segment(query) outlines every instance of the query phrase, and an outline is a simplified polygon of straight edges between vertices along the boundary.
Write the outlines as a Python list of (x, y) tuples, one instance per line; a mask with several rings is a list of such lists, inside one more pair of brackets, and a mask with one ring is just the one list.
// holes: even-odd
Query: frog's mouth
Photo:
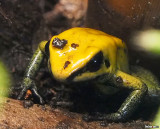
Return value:
[(66, 79), (68, 83), (69, 82), (81, 82), (90, 81), (94, 81), (98, 82), (97, 81), (101, 83), (103, 83), (107, 81), (111, 76), (111, 74), (107, 73), (102, 72), (104, 73), (100, 72), (102, 71), (96, 72), (91, 72), (87, 71), (85, 67), (83, 68), (82, 68), (79, 70), (73, 73)]
[(87, 77), (83, 77), (83, 73), (80, 72), (84, 70), (83, 69), (81, 70), (74, 73), (70, 76), (67, 78), (67, 82), (72, 83), (77, 82), (75, 83), (80, 82), (86, 82), (84, 81), (91, 82), (89, 81), (96, 82), (103, 83), (109, 80), (110, 77), (111, 76), (106, 73), (99, 75), (98, 74), (94, 76), (90, 77), (91, 76)]
[(80, 76), (84, 73), (87, 72), (86, 67), (84, 67), (75, 72), (70, 75), (66, 80), (69, 82), (73, 82), (76, 77)]

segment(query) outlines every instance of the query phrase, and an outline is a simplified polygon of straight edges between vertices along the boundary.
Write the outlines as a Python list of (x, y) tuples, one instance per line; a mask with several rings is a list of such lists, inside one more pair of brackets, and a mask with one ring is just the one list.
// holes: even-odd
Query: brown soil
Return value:
[(139, 121), (135, 121), (124, 123), (107, 123), (107, 126), (105, 127), (100, 126), (99, 122), (92, 122), (88, 123), (84, 122), (81, 118), (82, 114), (72, 113), (62, 109), (55, 109), (51, 108), (48, 106), (40, 106), (35, 104), (34, 106), (28, 109), (27, 108), (23, 108), (22, 103), (22, 101), (19, 101), (11, 99), (5, 98), (1, 98), (0, 101), (1, 107), (4, 107), (0, 109), (2, 113), (0, 119), (0, 128), (3, 129), (9, 128), (10, 129), (134, 129), (132, 128), (139, 129), (144, 129), (145, 125), (149, 125), (151, 123), (147, 122)]

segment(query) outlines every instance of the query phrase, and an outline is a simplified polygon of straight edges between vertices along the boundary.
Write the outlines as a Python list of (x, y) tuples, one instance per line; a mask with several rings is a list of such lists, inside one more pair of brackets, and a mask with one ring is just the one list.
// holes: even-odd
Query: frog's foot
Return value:
[(85, 115), (81, 118), (84, 120), (88, 122), (95, 121), (112, 121), (116, 122), (125, 121), (125, 116), (123, 117), (124, 116), (117, 112), (115, 113), (113, 113), (105, 115), (102, 114), (93, 116), (87, 115)]
[(59, 106), (57, 107), (63, 107), (67, 108), (73, 106), (73, 102), (72, 102), (67, 99), (68, 100), (64, 99), (61, 95), (56, 95), (56, 96), (52, 98), (51, 102), (51, 106), (55, 107)]
[(45, 103), (42, 97), (41, 98), (41, 94), (40, 96), (39, 94), (36, 87), (32, 88), (31, 90), (33, 94), (39, 101), (39, 103), (43, 105)]
[(41, 98), (41, 94), (40, 96), (39, 94), (36, 87), (32, 87), (30, 88), (24, 87), (21, 91), (17, 98), (19, 100), (25, 99), (29, 98), (25, 96), (28, 96), (27, 91), (30, 90), (31, 91), (31, 95), (32, 93), (34, 97), (35, 96), (39, 103), (43, 105), (45, 103), (42, 97)]

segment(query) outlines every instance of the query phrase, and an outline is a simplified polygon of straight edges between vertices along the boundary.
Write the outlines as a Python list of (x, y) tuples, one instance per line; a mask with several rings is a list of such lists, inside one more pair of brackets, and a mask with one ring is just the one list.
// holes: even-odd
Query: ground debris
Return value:
[[(91, 122), (87, 123), (81, 119), (82, 115), (77, 113), (67, 112), (67, 116), (65, 111), (62, 109), (53, 109), (48, 106), (46, 106), (46, 110), (44, 111), (41, 107), (41, 106), (34, 105), (28, 109), (24, 108), (22, 104), (22, 101), (10, 99), (8, 98), (0, 98), (0, 101), (3, 102), (3, 108), (0, 109), (1, 110), (0, 125), (2, 129), (5, 128), (20, 128), (20, 127), (24, 129), (33, 128), (45, 129), (52, 128), (56, 129), (63, 128), (76, 129), (74, 128), (81, 129), (86, 129), (84, 128), (91, 129), (117, 129), (133, 129), (133, 127), (137, 129), (144, 129), (145, 125), (149, 125), (150, 123), (146, 121), (139, 121), (141, 120), (124, 123), (109, 123), (104, 127), (100, 126), (100, 122)], [(10, 101), (9, 103), (6, 101)]]

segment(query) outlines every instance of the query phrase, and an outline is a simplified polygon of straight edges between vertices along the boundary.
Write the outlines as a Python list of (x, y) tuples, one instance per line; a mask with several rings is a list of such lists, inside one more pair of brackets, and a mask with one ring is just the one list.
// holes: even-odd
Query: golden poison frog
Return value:
[(128, 88), (131, 92), (125, 100), (120, 107), (117, 112), (100, 116), (99, 117), (89, 116), (84, 117), (85, 120), (103, 120), (120, 121), (125, 120), (131, 116), (136, 109), (139, 104), (143, 101), (144, 97), (153, 97), (158, 96), (160, 89), (159, 84), (155, 76), (148, 71), (142, 68), (137, 67), (129, 68), (127, 56), (127, 49), (125, 43), (120, 39), (116, 37), (110, 35), (98, 30), (87, 28), (81, 28), (77, 27), (65, 31), (59, 34), (52, 37), (50, 41), (43, 41), (39, 44), (38, 48), (34, 54), (32, 58), (26, 71), (22, 85), (23, 88), (18, 97), (18, 99), (23, 99), (29, 89), (38, 97), (41, 104), (45, 103), (37, 91), (37, 88), (33, 79), (39, 68), (42, 61), (44, 57), (48, 57), (48, 66), (53, 76), (57, 81), (65, 83), (70, 82), (82, 82), (93, 80), (99, 89), (104, 89), (101, 91), (107, 94), (108, 85), (107, 87), (107, 82), (109, 82), (116, 88)]

